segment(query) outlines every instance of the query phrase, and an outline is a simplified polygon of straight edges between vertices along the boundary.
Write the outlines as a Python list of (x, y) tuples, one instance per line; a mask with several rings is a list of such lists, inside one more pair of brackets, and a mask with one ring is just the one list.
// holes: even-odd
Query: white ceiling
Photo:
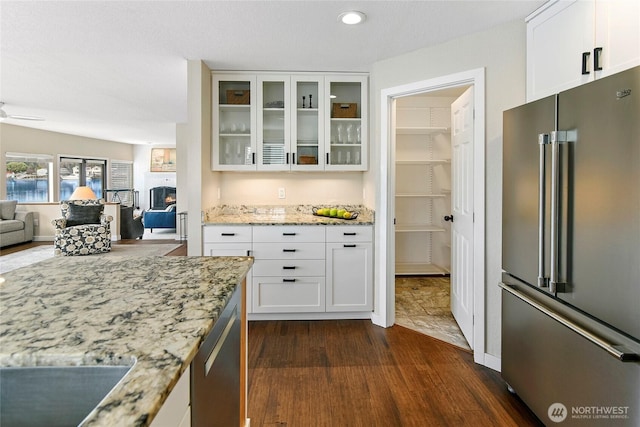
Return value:
[[(522, 19), (542, 4), (545, 0), (458, 1), (228, 1), (0, 1), (0, 99), (7, 114), (41, 116), (47, 120), (36, 122), (6, 119), (7, 123), (78, 135), (137, 144), (142, 143), (175, 144), (175, 123), (185, 122), (187, 115), (186, 93), (187, 59), (201, 59), (214, 70), (369, 71), (373, 63), (421, 48), (440, 43), (515, 19)], [(337, 22), (339, 13), (353, 9), (365, 12), (368, 20), (360, 26), (346, 26)]]

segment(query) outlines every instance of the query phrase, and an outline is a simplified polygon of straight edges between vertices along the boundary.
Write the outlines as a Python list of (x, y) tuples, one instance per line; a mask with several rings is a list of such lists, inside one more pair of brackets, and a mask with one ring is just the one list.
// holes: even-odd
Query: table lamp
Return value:
[(78, 186), (69, 198), (69, 200), (93, 200), (97, 199), (96, 194), (89, 187), (85, 186)]

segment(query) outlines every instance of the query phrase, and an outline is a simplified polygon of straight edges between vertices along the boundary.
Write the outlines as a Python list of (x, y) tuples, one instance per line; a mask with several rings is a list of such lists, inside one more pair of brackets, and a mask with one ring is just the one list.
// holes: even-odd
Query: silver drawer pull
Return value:
[(640, 355), (625, 349), (619, 345), (610, 343), (599, 337), (562, 315), (549, 309), (547, 307), (518, 290), (504, 283), (498, 283), (501, 288), (550, 317), (558, 322), (599, 347), (615, 358), (623, 362), (634, 361), (640, 360)]

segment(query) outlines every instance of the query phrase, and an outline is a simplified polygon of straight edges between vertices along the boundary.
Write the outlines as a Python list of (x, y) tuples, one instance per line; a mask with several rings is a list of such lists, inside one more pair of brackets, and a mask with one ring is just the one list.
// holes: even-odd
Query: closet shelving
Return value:
[(450, 229), (448, 223), (444, 222), (443, 217), (450, 213), (451, 161), (449, 118), (450, 110), (448, 106), (430, 106), (428, 98), (408, 100), (404, 103), (399, 102), (397, 106), (396, 147), (396, 189), (395, 193), (396, 213), (395, 231), (396, 235), (396, 261), (395, 270), (397, 275), (433, 275), (448, 274), (450, 270)]

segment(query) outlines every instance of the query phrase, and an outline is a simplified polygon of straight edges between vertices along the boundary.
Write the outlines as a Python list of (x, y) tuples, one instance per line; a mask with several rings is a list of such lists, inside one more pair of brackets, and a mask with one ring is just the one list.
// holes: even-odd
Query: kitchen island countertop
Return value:
[[(374, 225), (374, 211), (360, 205), (340, 205), (340, 207), (350, 211), (358, 212), (357, 219), (349, 220), (313, 215), (312, 211), (313, 205), (271, 206), (230, 205), (224, 205), (208, 209), (205, 213), (204, 225), (346, 225)], [(328, 203), (327, 207), (332, 206)]]
[(83, 426), (147, 426), (195, 355), (201, 343), (210, 331), (237, 286), (245, 277), (253, 262), (252, 257), (113, 257), (85, 256), (81, 257), (58, 257), (6, 273), (0, 287), (0, 366), (69, 365), (117, 365), (136, 361), (135, 366), (90, 415)]

